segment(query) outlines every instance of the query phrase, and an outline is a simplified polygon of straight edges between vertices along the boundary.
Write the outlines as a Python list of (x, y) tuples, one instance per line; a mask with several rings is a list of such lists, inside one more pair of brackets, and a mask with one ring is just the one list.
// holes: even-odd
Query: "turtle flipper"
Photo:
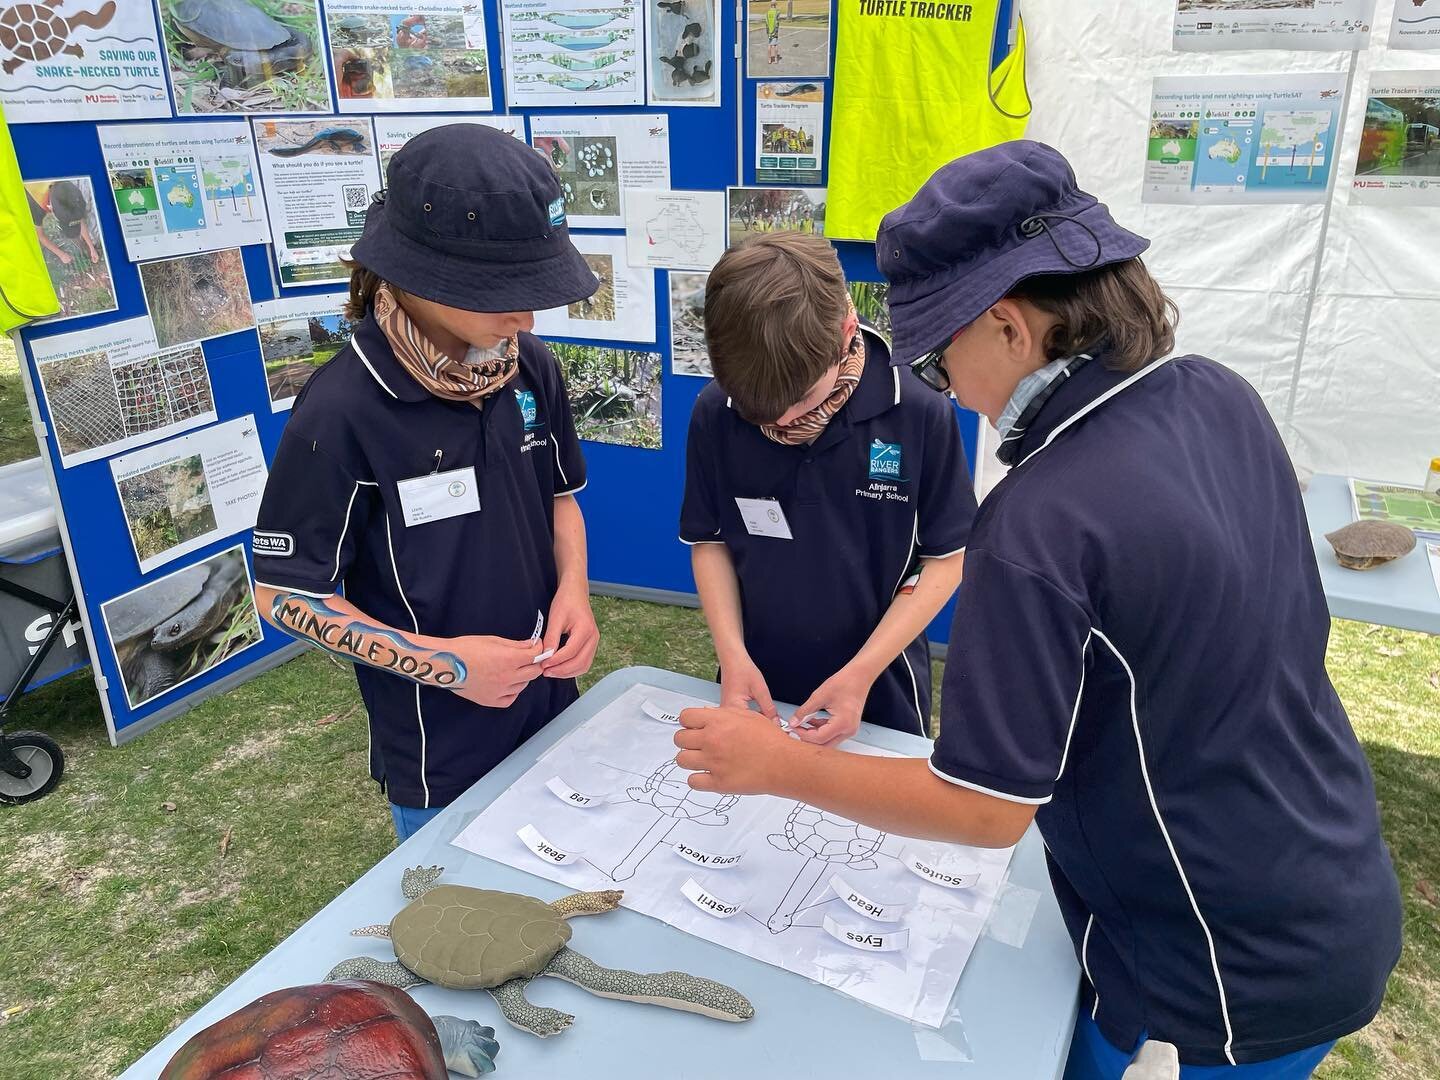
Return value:
[(494, 1028), (480, 1025), (477, 1021), (460, 1019), (452, 1016), (442, 1015), (432, 1017), (447, 1068), (463, 1076), (476, 1077), (495, 1071), (495, 1058), (499, 1051), (499, 1043), (494, 1038)]
[(559, 950), (541, 974), (560, 978), (599, 996), (651, 1004), (733, 1022), (748, 1020), (755, 1014), (750, 1002), (736, 990), (719, 982), (675, 971), (652, 974), (644, 974), (602, 967), (567, 946)]
[(370, 957), (355, 957), (339, 962), (325, 977), (325, 983), (347, 979), (360, 979), (374, 981), (403, 989), (425, 984), (425, 980), (398, 962), (383, 962)]
[(873, 858), (866, 858), (861, 860), (848, 863), (848, 867), (853, 870), (868, 870), (877, 868), (878, 865)]
[(584, 892), (568, 895), (550, 903), (550, 906), (559, 917), (566, 919), (578, 916), (599, 914), (614, 910), (619, 904), (624, 894), (619, 890), (605, 890), (596, 892)]
[(768, 834), (767, 839), (771, 846), (781, 851), (792, 852), (795, 850), (793, 846), (784, 834)]
[(527, 978), (515, 978), (488, 990), (500, 1009), (504, 1017), (511, 1025), (542, 1038), (557, 1034), (569, 1027), (574, 1020), (574, 1016), (550, 1008), (537, 1006), (528, 1001), (523, 993), (531, 980)]
[(389, 924), (374, 924), (357, 928), (351, 931), (351, 936), (362, 937), (371, 937), (387, 939), (391, 937)]
[(428, 867), (418, 866), (404, 870), (402, 877), (402, 892), (407, 900), (413, 900), (422, 895), (435, 885), (444, 868), (440, 866), (432, 866)]

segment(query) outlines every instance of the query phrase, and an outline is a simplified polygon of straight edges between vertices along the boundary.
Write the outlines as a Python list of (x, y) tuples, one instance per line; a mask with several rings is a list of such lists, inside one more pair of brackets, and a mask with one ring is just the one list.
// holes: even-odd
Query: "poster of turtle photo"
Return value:
[(116, 310), (117, 303), (111, 270), (97, 214), (93, 185), (89, 177), (75, 176), (50, 180), (32, 180), (24, 183), (29, 211), (50, 279), (60, 304), (60, 313), (40, 321), (49, 322)]
[(176, 114), (252, 113), (256, 112), (329, 113), (331, 104), (326, 61), (317, 0), (159, 0)]
[(781, 232), (823, 235), (827, 191), (822, 188), (761, 188), (733, 187), (728, 189), (728, 245), (733, 246), (750, 236)]
[(97, 131), (127, 253), (132, 261), (262, 243), (269, 238), (250, 129), (244, 121), (206, 122), (100, 126)]
[(238, 545), (151, 582), (101, 605), (101, 614), (131, 710), (136, 709), (177, 688), (262, 641), (262, 634), (243, 545)]
[(330, 360), (350, 339), (354, 324), (343, 312), (349, 294), (334, 292), (255, 303), (254, 308), (258, 324), (261, 354), (272, 412), (288, 410), (313, 373)]
[(662, 449), (661, 400), (662, 359), (659, 353), (552, 342), (549, 347), (561, 365), (578, 436), (581, 440), (653, 449)]
[(670, 187), (669, 119), (662, 113), (619, 116), (579, 116), (535, 115), (530, 118), (531, 145), (550, 163), (560, 181), (569, 228), (623, 228), (625, 191), (645, 188), (666, 189)]
[(584, 108), (599, 106), (636, 105), (645, 103), (643, 6), (633, 0), (612, 3), (578, 0), (500, 0), (502, 24), (507, 50), (507, 99), (512, 106), (544, 106)]
[(756, 182), (762, 184), (818, 185), (821, 180), (821, 156), (823, 152), (824, 90), (820, 83), (767, 83), (757, 85), (755, 124)]
[(1350, 199), (1351, 203), (1440, 206), (1440, 73), (1433, 71), (1385, 71), (1372, 74)]
[(484, 15), (481, 5), (455, 0), (414, 0), (401, 10), (383, 0), (328, 0), (325, 8), (339, 111), (372, 113), (423, 110), (489, 111), (492, 107)]
[(648, 103), (654, 105), (679, 106), (720, 106), (722, 73), (717, 59), (719, 43), (719, 0), (652, 0), (648, 7), (649, 23), (647, 31)]
[(206, 340), (253, 327), (255, 322), (240, 249), (230, 249), (140, 263), (139, 274), (158, 342), (162, 348)]
[(829, 77), (832, 0), (746, 0), (746, 73), (749, 78), (804, 77)]
[(563, 308), (536, 312), (534, 333), (545, 338), (576, 338), (652, 344), (656, 339), (655, 271), (649, 268), (631, 267), (627, 261), (626, 236), (619, 235), (572, 234), (572, 240), (597, 280), (597, 289), (592, 296)]
[(707, 378), (714, 377), (705, 338), (704, 308), (705, 288), (709, 273), (673, 271), (669, 273), (669, 291), (672, 368), (672, 374)]
[(0, 101), (9, 124), (165, 117), (171, 115), (165, 83), (160, 40), (150, 0), (37, 0), (0, 4)]

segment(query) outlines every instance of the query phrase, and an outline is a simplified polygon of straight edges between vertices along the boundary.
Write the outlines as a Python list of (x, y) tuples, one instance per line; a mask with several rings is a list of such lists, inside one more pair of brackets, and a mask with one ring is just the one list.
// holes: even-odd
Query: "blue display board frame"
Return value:
[[(108, 198), (105, 165), (93, 122), (18, 124), (10, 129), (25, 180), (87, 174), (93, 180), (102, 235), (109, 254), (119, 310), (26, 328), (22, 333), (24, 369), (42, 447), (53, 476), (62, 529), (112, 741), (119, 743), (295, 653), (299, 646), (267, 624), (262, 642), (136, 710), (129, 707), (99, 605), (174, 571), (249, 540), (248, 532), (222, 539), (146, 575), (139, 573), (108, 462), (102, 459), (62, 469), (44, 399), (33, 391), (38, 384), (30, 342), (147, 314), (136, 265), (127, 260), (115, 208)], [(675, 536), (684, 475), (685, 436), (692, 406), (706, 380), (671, 373), (667, 274), (653, 270), (656, 295), (655, 351), (662, 353), (662, 450), (585, 443), (591, 483), (579, 496), (588, 525), (591, 577), (599, 590), (683, 601), (694, 594), (688, 551)], [(669, 116), (672, 188), (714, 190), (754, 182), (753, 128), (756, 81), (744, 77), (744, 0), (721, 0), (721, 50), (722, 105), (718, 108), (642, 106), (603, 109), (605, 114), (666, 112)], [(272, 458), (289, 413), (271, 411), (256, 332), (249, 330), (204, 342), (219, 422), (253, 413), (268, 461)], [(580, 109), (508, 109), (504, 83), (504, 47), (497, 0), (483, 0), (495, 114), (522, 116), (584, 112)], [(252, 302), (330, 291), (334, 286), (279, 290), (269, 245), (255, 245), (242, 249)], [(856, 281), (878, 281), (872, 244), (837, 243), (847, 276)], [(974, 461), (979, 424), (974, 414), (959, 414), (968, 456)], [(943, 641), (948, 635), (948, 609), (931, 628), (932, 639)], [(825, 85), (827, 132), (832, 98), (830, 78), (805, 79)], [(174, 118), (174, 124), (236, 117), (213, 116)], [(1008, 48), (1005, 33), (997, 33), (997, 61)], [(1000, 17), (1008, 26), (1010, 2), (1006, 0)], [(835, 21), (832, 15), (831, 52), (833, 65)]]

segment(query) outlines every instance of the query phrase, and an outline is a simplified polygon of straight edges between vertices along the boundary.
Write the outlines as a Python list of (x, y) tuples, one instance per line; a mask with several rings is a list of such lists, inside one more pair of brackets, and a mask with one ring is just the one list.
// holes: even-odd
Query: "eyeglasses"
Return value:
[(911, 362), (909, 366), (912, 371), (924, 384), (940, 393), (950, 392), (951, 380), (943, 362), (945, 353), (948, 349), (967, 327), (960, 327), (944, 345), (925, 354), (916, 360)]

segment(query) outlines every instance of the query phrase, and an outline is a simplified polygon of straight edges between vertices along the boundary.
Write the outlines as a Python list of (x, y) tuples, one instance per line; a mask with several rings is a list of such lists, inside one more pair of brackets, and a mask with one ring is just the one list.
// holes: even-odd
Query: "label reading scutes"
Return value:
[(684, 896), (699, 909), (716, 918), (730, 918), (743, 909), (743, 902), (731, 902), (724, 900), (702, 886), (692, 878), (687, 878), (681, 889)]
[(579, 853), (566, 851), (549, 842), (532, 824), (527, 824), (517, 831), (517, 835), (526, 846), (538, 857), (553, 865), (565, 865), (575, 861)]
[(672, 850), (679, 856), (696, 865), (716, 869), (724, 869), (732, 867), (740, 862), (743, 853), (735, 854), (723, 854), (710, 852), (695, 848), (683, 842), (679, 842), (672, 845)]
[(877, 932), (865, 927), (851, 926), (841, 923), (827, 914), (823, 920), (823, 928), (836, 940), (858, 950), (872, 952), (896, 952), (908, 948), (909, 928), (898, 928)]
[(579, 792), (569, 786), (559, 776), (555, 776), (546, 782), (546, 788), (559, 799), (568, 805), (584, 808), (592, 808), (601, 804), (603, 800)]
[(904, 915), (908, 905), (900, 903), (887, 903), (875, 900), (855, 889), (837, 874), (830, 878), (829, 885), (836, 895), (850, 908), (857, 913), (875, 921), (891, 923), (899, 921)]
[(903, 857), (904, 864), (910, 871), (928, 882), (950, 889), (964, 889), (972, 887), (979, 881), (981, 874), (979, 868), (972, 864), (940, 868), (932, 857), (906, 848)]

